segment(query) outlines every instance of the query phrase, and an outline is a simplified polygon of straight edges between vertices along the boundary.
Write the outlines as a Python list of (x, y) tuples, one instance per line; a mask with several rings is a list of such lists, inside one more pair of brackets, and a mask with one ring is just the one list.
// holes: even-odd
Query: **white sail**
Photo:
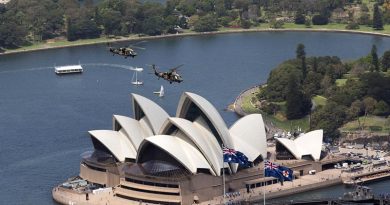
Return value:
[(158, 97), (163, 97), (165, 93), (164, 90), (164, 88), (161, 84), (160, 91), (156, 91), (152, 93), (157, 94), (160, 96)]
[(159, 97), (163, 97), (165, 93), (164, 92), (164, 87), (161, 85), (159, 96)]
[(130, 70), (134, 71), (132, 79), (132, 82), (130, 82), (134, 85), (142, 85), (143, 83), (142, 81), (138, 80), (138, 72), (140, 72), (140, 74), (143, 70), (143, 68), (135, 67), (137, 68), (130, 68)]

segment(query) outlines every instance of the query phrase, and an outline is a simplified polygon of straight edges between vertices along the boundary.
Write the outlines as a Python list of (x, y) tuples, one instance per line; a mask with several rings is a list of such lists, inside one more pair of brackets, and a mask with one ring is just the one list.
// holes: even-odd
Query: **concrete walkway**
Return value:
[(211, 201), (200, 203), (205, 205), (208, 204), (212, 205), (223, 204), (223, 201), (228, 202), (244, 202), (242, 201), (251, 202), (263, 200), (263, 196), (265, 192), (266, 199), (270, 199), (289, 195), (306, 191), (311, 190), (317, 189), (329, 186), (342, 183), (341, 178), (341, 169), (332, 169), (320, 172), (315, 175), (306, 175), (302, 177), (291, 182), (289, 181), (284, 182), (282, 186), (280, 183), (269, 185), (268, 186), (251, 189), (249, 193), (246, 192), (246, 189), (241, 189), (236, 192), (226, 194), (228, 195), (224, 200), (222, 196), (216, 197)]

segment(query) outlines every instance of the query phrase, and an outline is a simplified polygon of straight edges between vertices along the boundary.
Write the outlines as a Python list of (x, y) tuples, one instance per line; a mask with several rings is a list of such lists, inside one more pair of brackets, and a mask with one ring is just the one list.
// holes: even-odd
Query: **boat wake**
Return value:
[(105, 67), (109, 67), (123, 69), (131, 70), (135, 68), (136, 67), (124, 65), (118, 64), (114, 64), (98, 63), (91, 63), (89, 64), (80, 64), (83, 66), (92, 66)]
[[(88, 63), (86, 64), (82, 64), (80, 65), (85, 66), (90, 67), (88, 66), (95, 67), (105, 67), (123, 69), (130, 70), (135, 69), (135, 67), (126, 65), (116, 64), (97, 63)], [(54, 69), (54, 66), (49, 66), (47, 67), (41, 67), (20, 69), (8, 70), (0, 71), (0, 74), (15, 73), (20, 72), (33, 71), (37, 71), (50, 69)]]

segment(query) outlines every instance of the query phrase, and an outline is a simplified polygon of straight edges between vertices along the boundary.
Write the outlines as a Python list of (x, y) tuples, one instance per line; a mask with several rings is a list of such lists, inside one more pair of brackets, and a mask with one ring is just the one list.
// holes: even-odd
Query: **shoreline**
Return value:
[(201, 32), (195, 32), (193, 31), (186, 33), (171, 34), (154, 36), (144, 36), (136, 37), (138, 36), (126, 37), (122, 37), (118, 39), (106, 39), (101, 41), (95, 42), (83, 42), (83, 40), (94, 40), (92, 39), (82, 39), (80, 43), (78, 43), (67, 45), (50, 46), (50, 43), (46, 43), (42, 44), (43, 47), (36, 48), (26, 49), (21, 48), (17, 50), (4, 51), (3, 53), (0, 53), (0, 56), (21, 53), (39, 51), (45, 50), (65, 48), (70, 47), (74, 47), (90, 45), (94, 45), (112, 42), (136, 41), (141, 40), (155, 40), (168, 38), (181, 37), (192, 36), (213, 35), (222, 34), (239, 33), (262, 32), (318, 32), (341, 33), (345, 33), (356, 34), (377, 36), (386, 37), (390, 37), (390, 34), (376, 32), (362, 31), (339, 29), (303, 29), (299, 28), (295, 29), (291, 28), (284, 29), (260, 28), (254, 28), (250, 29), (236, 29), (219, 31)]

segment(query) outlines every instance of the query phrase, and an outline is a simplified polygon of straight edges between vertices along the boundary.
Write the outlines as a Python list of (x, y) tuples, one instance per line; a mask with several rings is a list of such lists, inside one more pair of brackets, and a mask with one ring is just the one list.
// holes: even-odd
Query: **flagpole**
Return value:
[(224, 163), (223, 147), (224, 147), (222, 143), (222, 162), (223, 176), (223, 204), (225, 204), (225, 192), (226, 194), (225, 185), (225, 172), (224, 165), (225, 161)]
[(263, 179), (264, 177), (263, 184), (263, 205), (265, 205), (266, 204), (265, 199), (265, 160), (263, 166), (264, 166), (263, 169)]

